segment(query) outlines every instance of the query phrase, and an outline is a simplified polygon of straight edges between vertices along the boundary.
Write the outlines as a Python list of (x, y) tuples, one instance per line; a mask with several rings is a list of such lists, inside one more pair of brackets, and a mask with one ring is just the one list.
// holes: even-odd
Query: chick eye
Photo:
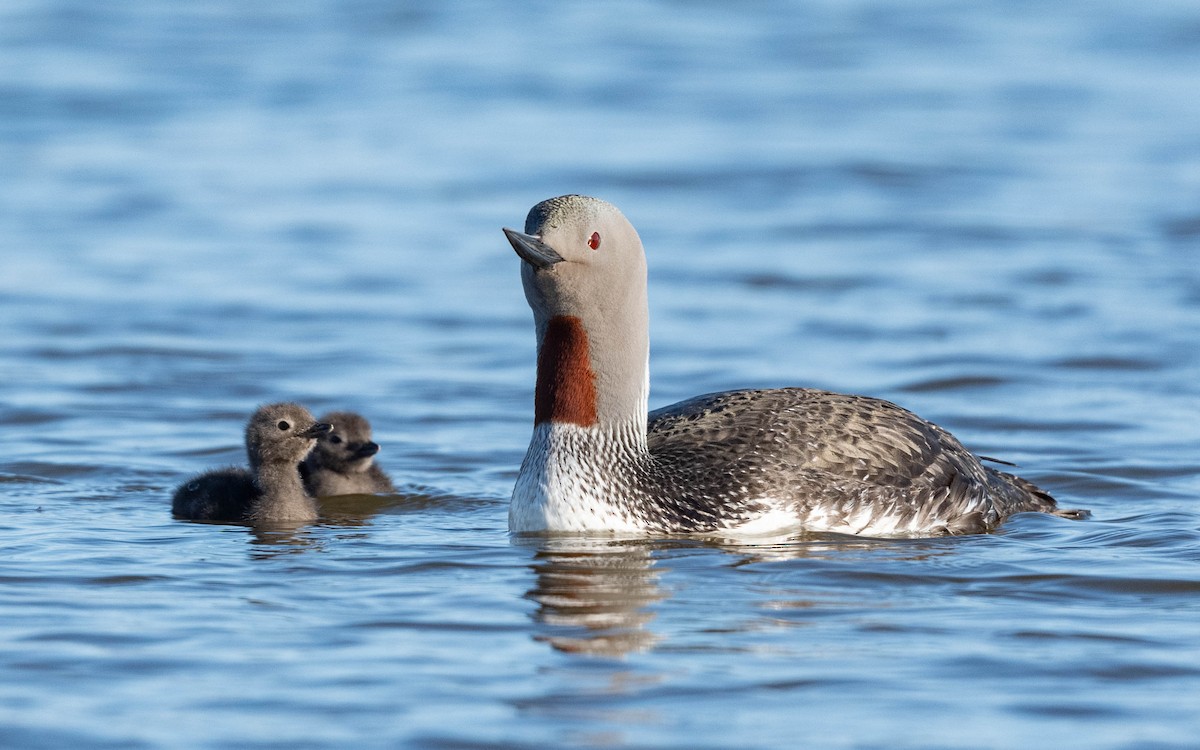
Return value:
[(334, 435), (330, 437), (329, 442), (333, 444), (339, 444), (343, 442), (341, 437)]
[(278, 427), (281, 431), (285, 431), (290, 429), (290, 425), (286, 420), (282, 420), (278, 422)]
[(601, 243), (601, 238), (598, 232), (593, 232), (590, 237), (587, 244), (591, 249), (596, 250), (598, 249)]

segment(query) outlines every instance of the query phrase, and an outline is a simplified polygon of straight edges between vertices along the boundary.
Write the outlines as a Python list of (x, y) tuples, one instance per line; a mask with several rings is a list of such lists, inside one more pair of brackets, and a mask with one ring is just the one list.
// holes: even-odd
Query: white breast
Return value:
[(612, 501), (621, 491), (617, 481), (621, 477), (614, 465), (616, 458), (607, 461), (602, 454), (611, 441), (597, 437), (594, 428), (568, 424), (544, 423), (536, 426), (513, 492), (509, 510), (509, 529), (515, 532), (533, 532), (546, 531), (569, 532), (601, 531), (618, 533), (643, 531), (647, 526)]

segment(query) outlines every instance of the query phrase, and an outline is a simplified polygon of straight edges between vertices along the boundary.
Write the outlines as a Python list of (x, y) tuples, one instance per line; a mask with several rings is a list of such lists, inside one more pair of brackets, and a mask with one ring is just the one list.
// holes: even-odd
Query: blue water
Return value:
[[(12, 0), (0, 9), (0, 747), (1192, 748), (1200, 728), (1200, 23), (1196, 3), (1032, 2), (457, 3)], [(518, 539), (506, 534), (506, 503), (531, 427), (534, 337), (513, 254), (501, 234), (539, 200), (572, 191), (614, 201), (642, 232), (651, 268), (652, 408), (709, 390), (801, 384), (890, 398), (943, 425), (978, 452), (1007, 459), (1091, 521), (1023, 514), (991, 536), (895, 541), (816, 535), (740, 548), (697, 540)], [(327, 501), (322, 521), (289, 534), (171, 520), (170, 491), (191, 473), (242, 460), (241, 427), (257, 403), (287, 399), (367, 414), (399, 495)]]

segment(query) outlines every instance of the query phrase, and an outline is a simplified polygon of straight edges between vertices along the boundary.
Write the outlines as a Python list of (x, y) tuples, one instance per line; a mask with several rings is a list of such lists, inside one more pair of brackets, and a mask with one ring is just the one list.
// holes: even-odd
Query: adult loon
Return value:
[(545, 200), (530, 209), (523, 232), (503, 230), (519, 257), (525, 296), (533, 312), (538, 346), (533, 435), (515, 484), (508, 513), (512, 532), (607, 532), (627, 534), (774, 534), (795, 531), (825, 531), (874, 536), (928, 536), (988, 532), (1011, 514), (1031, 510), (1078, 517), (1079, 511), (1058, 511), (1054, 498), (1028, 481), (986, 466), (947, 431), (888, 401), (803, 388), (731, 391), (700, 396), (648, 413), (648, 319), (646, 262), (641, 239), (616, 206), (589, 196), (569, 195)]

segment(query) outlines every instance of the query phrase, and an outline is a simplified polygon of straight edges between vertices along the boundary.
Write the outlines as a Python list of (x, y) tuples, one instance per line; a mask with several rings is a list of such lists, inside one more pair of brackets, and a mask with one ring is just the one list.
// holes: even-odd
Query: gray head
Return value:
[(539, 320), (560, 316), (607, 319), (644, 301), (646, 268), (643, 248), (635, 229), (615, 206), (599, 199), (577, 195), (567, 195), (543, 201), (532, 208), (527, 216), (524, 234), (508, 229), (503, 230), (519, 256), (523, 259), (522, 278), (527, 300)]
[[(543, 386), (544, 367), (553, 368), (558, 361), (557, 381), (578, 381), (581, 376), (594, 382), (594, 423), (625, 423), (632, 419), (644, 423), (648, 348), (648, 319), (646, 289), (646, 263), (642, 243), (635, 229), (614, 205), (590, 196), (569, 195), (545, 200), (529, 210), (524, 233), (505, 228), (506, 237), (522, 260), (521, 270), (525, 296), (534, 314), (539, 346), (538, 420), (560, 421), (543, 401), (554, 400), (552, 392)], [(557, 392), (579, 401), (580, 382), (564, 382)], [(587, 409), (558, 410), (573, 415), (565, 420), (587, 425)], [(586, 352), (590, 369), (572, 363), (581, 357), (580, 352)]]
[(320, 416), (320, 422), (330, 424), (333, 429), (320, 437), (310, 459), (317, 464), (345, 473), (366, 471), (372, 464), (374, 456), (379, 452), (380, 446), (373, 441), (371, 426), (365, 418), (355, 412), (335, 411)]
[(276, 403), (262, 406), (252, 415), (246, 426), (245, 439), (250, 465), (256, 467), (268, 464), (286, 464), (297, 465), (313, 448), (318, 437), (330, 431), (331, 425), (317, 422), (308, 410), (296, 403)]

